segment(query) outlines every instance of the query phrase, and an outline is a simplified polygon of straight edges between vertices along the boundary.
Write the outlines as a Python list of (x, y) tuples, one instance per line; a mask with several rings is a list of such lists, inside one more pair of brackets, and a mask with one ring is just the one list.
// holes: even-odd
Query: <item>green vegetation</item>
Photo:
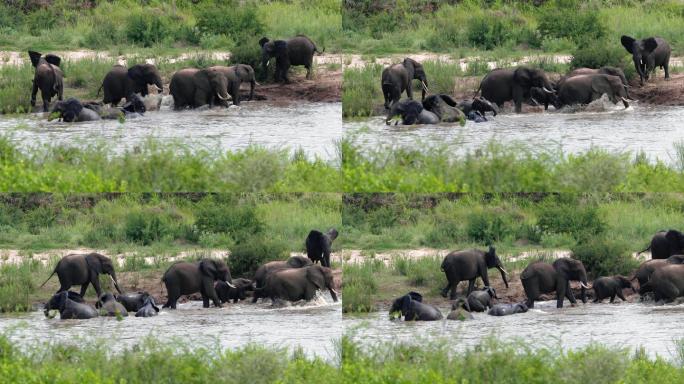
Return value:
[[(566, 154), (560, 149), (544, 151), (520, 143), (502, 144), (492, 141), (482, 148), (462, 154), (453, 153), (458, 143), (427, 144), (416, 142), (409, 147), (386, 144), (379, 144), (374, 147), (357, 144), (351, 135), (341, 142), (342, 172), (344, 176), (344, 187), (347, 192), (535, 192), (628, 192), (657, 191), (664, 192), (681, 191), (684, 184), (684, 174), (679, 166), (670, 166), (660, 161), (650, 161), (639, 155), (630, 160), (633, 154), (626, 152), (611, 152), (595, 147), (578, 154)], [(675, 152), (680, 151), (682, 146), (675, 146)]]
[(152, 139), (121, 154), (112, 154), (105, 144), (80, 147), (55, 146), (47, 144), (29, 147), (21, 146), (6, 136), (0, 138), (0, 191), (13, 192), (32, 192), (41, 191), (77, 193), (82, 192), (98, 192), (211, 191), (251, 192), (258, 191), (283, 192), (333, 192), (342, 190), (341, 181), (338, 165), (318, 159), (309, 160), (303, 156), (291, 155), (288, 149), (271, 150), (254, 145), (242, 150), (229, 152), (218, 149), (192, 149), (178, 142), (163, 143)]

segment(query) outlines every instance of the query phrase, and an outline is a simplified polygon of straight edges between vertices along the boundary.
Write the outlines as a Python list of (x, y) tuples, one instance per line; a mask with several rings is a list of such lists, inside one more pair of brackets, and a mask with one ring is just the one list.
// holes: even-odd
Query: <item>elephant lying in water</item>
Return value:
[(466, 117), (462, 110), (458, 108), (458, 104), (451, 96), (444, 94), (435, 94), (426, 97), (422, 104), (424, 109), (434, 113), (438, 117), (441, 122), (449, 123), (458, 122), (464, 126)]
[(416, 292), (409, 292), (409, 293), (395, 300), (392, 305), (389, 311), (390, 319), (394, 319), (399, 314), (398, 318), (403, 316), (404, 321), (431, 321), (443, 319), (443, 316), (439, 309), (432, 305), (422, 303), (422, 295)]
[(144, 300), (141, 307), (137, 311), (134, 317), (150, 317), (158, 315), (159, 309), (154, 300), (153, 296), (148, 295)]
[(496, 304), (488, 311), (488, 315), (495, 316), (505, 316), (520, 313), (524, 313), (528, 311), (528, 306), (524, 303), (509, 303), (507, 304)]
[(128, 313), (125, 307), (120, 303), (116, 300), (115, 296), (110, 293), (106, 293), (102, 295), (96, 304), (96, 308), (100, 309), (100, 316), (120, 316), (127, 317)]
[(486, 286), (481, 290), (472, 292), (468, 295), (466, 303), (466, 309), (471, 312), (473, 311), (478, 312), (483, 312), (492, 307), (492, 299), (496, 297), (496, 293), (493, 287)]
[(440, 122), (440, 118), (434, 113), (425, 109), (421, 103), (414, 100), (405, 99), (397, 102), (392, 105), (386, 119), (386, 124), (390, 125), (391, 119), (398, 115), (400, 116), (403, 125), (426, 124), (436, 124)]
[(149, 293), (145, 292), (138, 292), (134, 293), (125, 293), (115, 296), (116, 300), (123, 305), (126, 310), (131, 312), (135, 312), (139, 310), (144, 304), (148, 297), (151, 297)]
[(466, 307), (468, 306), (468, 302), (463, 297), (459, 297), (452, 305), (450, 313), (446, 316), (448, 320), (457, 320), (461, 321), (470, 320), (474, 319), (474, 317)]
[(46, 317), (49, 315), (49, 311), (55, 309), (60, 312), (60, 319), (88, 319), (98, 317), (98, 313), (96, 309), (85, 303), (82, 296), (72, 291), (62, 291), (52, 296), (52, 297), (44, 308), (44, 313)]
[(65, 122), (72, 122), (95, 121), (105, 119), (134, 118), (143, 115), (146, 111), (146, 107), (142, 98), (138, 94), (128, 96), (130, 97), (122, 107), (116, 108), (106, 107), (98, 103), (83, 103), (77, 99), (71, 98), (64, 101), (58, 101), (54, 106), (48, 119), (50, 121), (56, 118)]

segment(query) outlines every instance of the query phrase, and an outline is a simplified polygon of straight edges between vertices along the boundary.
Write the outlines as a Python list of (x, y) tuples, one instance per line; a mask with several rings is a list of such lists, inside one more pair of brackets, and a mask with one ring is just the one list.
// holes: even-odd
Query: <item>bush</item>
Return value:
[(486, 16), (481, 16), (472, 19), (467, 26), (466, 37), (467, 41), (474, 47), (490, 50), (498, 46), (503, 45), (506, 41), (510, 39), (510, 30), (500, 18), (493, 18)]
[(236, 6), (235, 1), (225, 5), (209, 4), (198, 8), (195, 14), (197, 19), (196, 26), (199, 31), (202, 35), (226, 35), (230, 37), (235, 41), (239, 41), (243, 39), (255, 37), (258, 39), (264, 34), (264, 25), (257, 16), (256, 9), (252, 6)]
[(444, 274), (440, 269), (443, 258), (435, 257), (426, 257), (416, 259), (400, 258), (395, 260), (393, 266), (396, 273), (406, 277), (410, 285), (415, 286), (419, 286), (431, 288), (432, 293), (439, 292), (439, 285), (444, 279)]
[(466, 220), (466, 233), (469, 239), (475, 242), (485, 244), (492, 244), (500, 241), (511, 234), (514, 223), (505, 212), (499, 212), (491, 210), (485, 210), (481, 212), (476, 212), (469, 214)]
[[(539, 18), (538, 30), (540, 35), (545, 37), (560, 38), (566, 38), (572, 40), (578, 45), (585, 44), (603, 39), (607, 33), (607, 28), (599, 19), (598, 12), (592, 9), (580, 10), (575, 11), (567, 9), (563, 9), (555, 7), (548, 7), (541, 14)], [(576, 4), (573, 8), (577, 8)]]
[(17, 265), (13, 264), (7, 264), (0, 266), (0, 312), (31, 311), (31, 304), (30, 295), (36, 290), (36, 281), (35, 276), (39, 270), (43, 269), (41, 262), (30, 260)]
[(385, 268), (384, 264), (380, 261), (374, 260), (368, 260), (361, 263), (352, 263), (344, 265), (343, 300), (343, 313), (356, 312), (371, 312), (376, 310), (373, 298), (378, 289), (377, 277), (376, 273)]
[(252, 236), (262, 233), (265, 227), (265, 223), (258, 217), (255, 206), (247, 204), (236, 204), (232, 205), (220, 204), (211, 199), (205, 199), (198, 205), (195, 224), (201, 232), (220, 233), (225, 233), (230, 235), (232, 239), (239, 243)]
[(638, 262), (631, 256), (630, 250), (627, 244), (613, 240), (606, 239), (602, 237), (596, 237), (585, 241), (580, 242), (571, 249), (575, 259), (581, 260), (588, 272), (594, 278), (601, 276), (609, 276), (617, 274), (628, 275), (638, 266)]
[(237, 43), (231, 52), (230, 61), (233, 64), (246, 64), (252, 66), (255, 71), (255, 76), (260, 79), (266, 78), (266, 76), (261, 65), (261, 48), (258, 42), (258, 38), (254, 38), (248, 39), (244, 38), (237, 41)]
[(625, 69), (628, 67), (625, 61), (625, 57), (627, 57), (627, 53), (623, 47), (617, 42), (595, 41), (590, 44), (580, 44), (572, 53), (573, 56), (570, 64), (571, 68), (589, 67), (590, 68), (599, 68), (603, 66), (610, 66), (619, 67)]
[(281, 240), (272, 238), (271, 236), (266, 237), (252, 236), (235, 245), (231, 252), (229, 262), (231, 272), (234, 277), (243, 276), (252, 276), (259, 266), (269, 261), (286, 259), (289, 255), (289, 251), (286, 243)]
[(566, 204), (558, 205), (554, 205), (556, 204), (543, 207), (538, 219), (538, 225), (544, 233), (569, 234), (576, 240), (581, 241), (603, 233), (606, 227), (606, 223), (600, 217), (597, 208), (592, 206), (578, 206)]

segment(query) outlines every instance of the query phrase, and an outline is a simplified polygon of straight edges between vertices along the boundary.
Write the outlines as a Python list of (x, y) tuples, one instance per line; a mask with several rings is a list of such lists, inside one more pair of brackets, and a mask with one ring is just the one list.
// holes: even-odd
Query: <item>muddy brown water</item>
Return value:
[[(564, 350), (582, 348), (594, 342), (619, 348), (627, 348), (632, 352), (642, 347), (650, 357), (660, 356), (669, 359), (677, 359), (675, 340), (684, 339), (681, 324), (684, 319), (684, 305), (655, 306), (647, 303), (621, 303), (609, 304), (607, 300), (602, 304), (580, 304), (576, 307), (555, 308), (555, 301), (535, 302), (535, 308), (526, 313), (500, 317), (490, 316), (484, 313), (474, 313), (474, 320), (464, 322), (448, 320), (429, 322), (418, 322), (390, 321), (387, 310), (360, 316), (349, 316), (345, 314), (343, 322), (345, 329), (356, 340), (367, 345), (374, 345), (385, 342), (396, 342), (421, 343), (432, 340), (453, 340), (453, 349), (461, 351), (475, 346), (490, 336), (505, 342), (523, 341), (534, 348), (547, 347), (553, 350), (560, 347)], [(439, 308), (446, 317), (449, 308)]]
[(536, 152), (550, 151), (557, 154), (559, 148), (565, 153), (577, 153), (584, 152), (593, 146), (619, 152), (630, 151), (633, 155), (642, 150), (650, 160), (659, 159), (668, 164), (676, 164), (674, 142), (684, 141), (684, 107), (665, 107), (633, 103), (627, 110), (621, 105), (616, 106), (605, 100), (598, 100), (586, 107), (554, 111), (552, 107), (546, 112), (514, 114), (506, 106), (504, 112), (494, 117), (488, 116), (489, 121), (484, 123), (467, 122), (463, 127), (457, 124), (422, 125), (418, 126), (387, 126), (382, 116), (359, 121), (344, 121), (345, 131), (353, 134), (354, 141), (364, 148), (376, 148), (379, 143), (410, 148), (447, 145), (450, 150), (461, 155), (484, 147), (492, 140), (502, 143), (520, 143)]
[(328, 293), (320, 293), (312, 302), (300, 302), (284, 306), (272, 307), (270, 302), (226, 304), (221, 308), (202, 308), (202, 301), (195, 301), (179, 304), (177, 310), (162, 309), (158, 316), (146, 318), (127, 317), (120, 321), (112, 317), (103, 317), (85, 320), (61, 320), (57, 317), (50, 320), (40, 311), (23, 314), (5, 315), (0, 316), (0, 330), (21, 346), (30, 347), (36, 343), (51, 342), (78, 343), (103, 340), (114, 351), (138, 344), (148, 336), (163, 341), (189, 342), (194, 347), (217, 347), (233, 349), (250, 344), (281, 348), (286, 348), (291, 352), (296, 348), (301, 348), (307, 355), (333, 360), (338, 356), (336, 345), (342, 334), (341, 311), (341, 301), (334, 303)]
[(336, 143), (342, 136), (341, 103), (313, 103), (303, 102), (280, 104), (258, 101), (244, 102), (238, 107), (197, 110), (173, 111), (164, 104), (160, 111), (152, 111), (139, 118), (129, 119), (124, 123), (113, 120), (73, 123), (48, 122), (42, 113), (19, 117), (0, 117), (0, 134), (9, 135), (13, 141), (25, 146), (31, 146), (43, 144), (77, 146), (103, 144), (115, 154), (140, 145), (150, 138), (164, 142), (173, 141), (197, 148), (214, 149), (225, 151), (243, 149), (253, 144), (269, 148), (280, 149), (286, 147), (293, 151), (301, 148), (310, 160), (316, 157), (329, 161), (337, 159)]

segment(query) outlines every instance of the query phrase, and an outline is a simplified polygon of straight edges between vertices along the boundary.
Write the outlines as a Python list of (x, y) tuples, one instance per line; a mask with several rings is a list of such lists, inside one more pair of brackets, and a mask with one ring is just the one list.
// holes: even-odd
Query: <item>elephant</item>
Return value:
[(630, 280), (638, 279), (639, 285), (639, 293), (642, 297), (649, 292), (652, 292), (652, 288), (649, 283), (651, 276), (655, 270), (659, 268), (668, 264), (667, 260), (661, 259), (651, 259), (653, 260), (648, 260), (640, 264), (640, 265), (634, 273), (634, 276)]
[(238, 303), (238, 301), (246, 299), (245, 291), (253, 291), (254, 288), (251, 280), (243, 278), (236, 278), (238, 279), (233, 279), (232, 284), (237, 288), (232, 288), (228, 286), (225, 282), (221, 281), (217, 281), (214, 287), (221, 302), (222, 303), (229, 303), (232, 299), (233, 303)]
[(154, 85), (160, 94), (163, 90), (162, 78), (157, 68), (152, 64), (138, 64), (128, 68), (121, 65), (114, 65), (112, 69), (106, 74), (98, 91), (98, 97), (100, 90), (104, 90), (103, 104), (110, 104), (114, 107), (118, 106), (119, 102), (124, 98), (129, 99), (130, 95), (139, 94), (144, 98), (148, 93), (148, 85)]
[[(318, 290), (328, 289), (334, 302), (338, 301), (337, 294), (333, 287), (333, 278), (332, 269), (318, 265), (312, 265), (307, 267), (297, 268), (290, 268), (277, 270), (267, 276), (265, 286), (260, 290), (264, 291), (263, 295), (270, 298), (274, 302), (279, 299), (295, 302), (301, 300), (311, 301), (314, 298)], [(254, 290), (258, 292), (260, 288)]]
[(524, 303), (505, 303), (496, 304), (489, 309), (488, 315), (495, 316), (505, 316), (520, 313), (524, 313), (528, 311), (528, 306)]
[(178, 262), (169, 267), (162, 278), (168, 293), (168, 299), (162, 308), (167, 308), (176, 309), (177, 301), (181, 295), (186, 295), (200, 292), (202, 297), (204, 308), (209, 308), (211, 299), (216, 307), (222, 307), (221, 303), (214, 288), (214, 280), (224, 281), (229, 287), (234, 288), (229, 268), (223, 261), (211, 259), (203, 259), (197, 262)]
[(293, 256), (284, 261), (274, 261), (263, 264), (257, 269), (254, 275), (254, 291), (252, 303), (256, 303), (260, 297), (267, 297), (262, 294), (264, 286), (265, 286), (267, 277), (272, 273), (279, 270), (291, 268), (301, 268), (313, 265), (313, 262), (309, 258), (301, 256)]
[(57, 96), (59, 101), (63, 100), (63, 73), (60, 67), (61, 59), (59, 56), (52, 54), (47, 54), (43, 56), (40, 52), (28, 51), (29, 56), (32, 64), (35, 69), (30, 103), (35, 108), (37, 92), (40, 88), (43, 103), (42, 107), (44, 112), (48, 111), (51, 98)]
[(466, 309), (470, 312), (484, 312), (488, 308), (492, 308), (492, 299), (496, 297), (496, 293), (493, 287), (486, 286), (481, 290), (472, 291), (467, 297), (466, 305)]
[(153, 297), (149, 295), (145, 297), (142, 305), (136, 312), (135, 317), (152, 317), (158, 315), (159, 309)]
[(241, 80), (233, 67), (221, 66), (213, 66), (208, 68), (209, 70), (213, 70), (217, 71), (221, 73), (226, 77), (227, 83), (227, 90), (231, 97), (234, 105), (239, 106), (240, 104), (240, 90)]
[(463, 297), (459, 297), (452, 305), (451, 310), (447, 317), (448, 320), (457, 320), (461, 321), (470, 320), (474, 319), (474, 317), (466, 307), (468, 305), (467, 301)]
[(456, 289), (460, 281), (469, 281), (469, 285), (465, 296), (469, 296), (474, 289), (476, 277), (481, 277), (485, 286), (490, 286), (489, 282), (488, 273), (488, 268), (497, 268), (500, 272), (507, 289), (508, 283), (506, 277), (507, 273), (504, 269), (500, 260), (496, 254), (495, 248), (490, 245), (488, 251), (475, 250), (477, 249), (451, 252), (445, 257), (441, 265), (441, 270), (445, 273), (448, 283), (441, 293), (443, 297), (447, 297), (447, 293), (451, 291), (450, 299), (456, 299)]
[(422, 64), (410, 58), (405, 58), (402, 63), (393, 65), (384, 69), (381, 78), (381, 87), (385, 100), (384, 105), (385, 109), (390, 109), (391, 105), (396, 103), (401, 99), (401, 95), (405, 90), (409, 99), (413, 100), (413, 90), (410, 82), (415, 79), (420, 80), (422, 88), (421, 102), (424, 100), (428, 91), (428, 84), (425, 72)]
[(244, 64), (236, 64), (228, 67), (236, 74), (240, 84), (244, 82), (250, 82), (250, 93), (248, 99), (249, 101), (253, 100), (255, 86), (259, 85), (256, 81), (254, 69), (250, 65)]
[(176, 72), (172, 77), (169, 88), (174, 101), (174, 109), (179, 110), (186, 107), (195, 108), (207, 105), (211, 106), (217, 104), (221, 101), (225, 101), (229, 100), (228, 93), (228, 80), (223, 73), (215, 69), (206, 69), (186, 68)]
[(60, 287), (57, 293), (69, 290), (72, 285), (81, 285), (80, 296), (84, 296), (89, 284), (92, 284), (99, 298), (102, 294), (99, 279), (99, 274), (108, 274), (113, 282), (117, 291), (121, 293), (116, 277), (112, 260), (101, 254), (95, 252), (87, 254), (70, 254), (60, 259), (52, 273), (40, 287), (44, 286), (55, 273), (57, 274), (60, 282)]
[(593, 303), (601, 302), (606, 298), (610, 298), (610, 303), (613, 303), (616, 296), (620, 298), (623, 301), (627, 301), (626, 300), (622, 292), (624, 288), (630, 288), (636, 294), (636, 290), (632, 285), (630, 280), (626, 277), (619, 275), (613, 276), (605, 276), (595, 279), (592, 284), (595, 296)]
[(430, 111), (437, 115), (441, 122), (451, 123), (458, 122), (462, 125), (465, 125), (466, 115), (458, 107), (458, 103), (450, 96), (446, 94), (433, 94), (435, 95), (430, 95), (425, 98), (422, 103), (424, 110)]
[(274, 57), (276, 58), (276, 68), (274, 78), (276, 82), (282, 81), (289, 84), (288, 73), (290, 66), (296, 66), (303, 65), (307, 71), (306, 78), (310, 80), (313, 60), (313, 56), (315, 52), (323, 53), (323, 51), (319, 51), (313, 41), (304, 35), (299, 35), (287, 40), (279, 40), (271, 41), (266, 37), (262, 37), (259, 41), (262, 51), (262, 62), (263, 72), (267, 74), (267, 68), (269, 60)]
[(441, 320), (443, 316), (439, 309), (432, 305), (422, 303), (422, 295), (416, 292), (409, 292), (409, 293), (395, 300), (394, 301), (389, 311), (390, 319), (403, 316), (404, 321), (430, 321)]
[(56, 308), (60, 313), (60, 319), (88, 319), (98, 317), (98, 311), (94, 308), (83, 301), (82, 295), (78, 295), (77, 293), (66, 290), (57, 293), (49, 300), (44, 309), (44, 313), (46, 317), (49, 316), (49, 311)]
[(575, 76), (582, 75), (603, 74), (615, 76), (619, 77), (623, 85), (628, 88), (629, 84), (626, 78), (623, 70), (617, 67), (607, 66), (603, 66), (602, 68), (596, 69), (584, 67), (577, 68), (573, 70), (566, 75), (559, 81), (559, 85), (567, 79)]
[(338, 232), (335, 228), (331, 228), (325, 234), (317, 230), (311, 230), (306, 238), (305, 242), (307, 257), (314, 263), (320, 262), (325, 267), (330, 268), (330, 258), (332, 243), (338, 237)]
[(577, 302), (570, 288), (569, 281), (574, 280), (580, 281), (582, 302), (586, 304), (586, 294), (585, 290), (590, 288), (587, 284), (587, 276), (586, 271), (581, 261), (565, 257), (556, 259), (552, 265), (541, 261), (533, 262), (524, 269), (520, 276), (527, 298), (526, 304), (528, 308), (534, 308), (534, 301), (538, 299), (541, 294), (556, 292), (557, 302), (556, 308), (562, 308), (564, 297), (568, 298), (573, 305)]
[(642, 253), (650, 250), (652, 259), (665, 259), (673, 255), (684, 253), (684, 234), (678, 230), (671, 229), (657, 232), (652, 238), (648, 247), (638, 253)]
[(137, 94), (130, 94), (126, 102), (120, 107), (112, 107), (106, 106), (101, 103), (93, 102), (87, 102), (82, 104), (83, 108), (94, 111), (100, 119), (118, 119), (123, 118), (128, 119), (143, 116), (146, 111), (146, 106), (143, 98)]
[(530, 95), (529, 100), (532, 105), (543, 105), (545, 110), (548, 110), (548, 105), (553, 105), (555, 109), (560, 109), (561, 105), (560, 106), (558, 95), (555, 93), (549, 93), (545, 92), (542, 88), (538, 87), (532, 87), (530, 90)]
[(684, 264), (669, 264), (656, 269), (653, 273), (649, 282), (650, 285), (654, 293), (655, 302), (670, 302), (679, 297), (684, 296)]
[(579, 75), (566, 79), (561, 85), (558, 92), (559, 101), (559, 105), (588, 104), (595, 100), (601, 98), (603, 94), (607, 94), (610, 100), (615, 104), (620, 100), (627, 109), (629, 106), (627, 92), (619, 77), (610, 75), (598, 74), (592, 75)]
[(143, 307), (145, 302), (150, 295), (148, 292), (138, 292), (134, 293), (125, 293), (115, 296), (116, 300), (123, 305), (126, 310), (132, 312), (136, 312)]
[(115, 296), (110, 293), (104, 293), (99, 299), (96, 304), (96, 308), (100, 310), (100, 316), (118, 316), (127, 317), (128, 315), (127, 309), (121, 303), (116, 300)]
[(393, 104), (386, 119), (386, 124), (390, 126), (390, 122), (395, 116), (400, 115), (403, 125), (426, 124), (437, 124), (440, 122), (440, 118), (434, 113), (423, 108), (423, 105), (419, 102), (414, 100), (404, 99), (406, 100), (401, 100)]
[(513, 100), (515, 107), (515, 113), (521, 113), (522, 103), (525, 97), (529, 97), (531, 87), (538, 87), (547, 93), (554, 93), (552, 84), (543, 70), (522, 66), (514, 69), (495, 69), (491, 71), (484, 77), (480, 83), (481, 96), (491, 102), (496, 104), (499, 108), (503, 108), (504, 102)]
[(75, 122), (94, 121), (101, 120), (101, 117), (98, 112), (94, 110), (92, 106), (87, 108), (82, 102), (75, 98), (68, 98), (70, 99), (58, 101), (53, 107), (48, 120), (49, 121), (56, 119), (66, 122)]
[(484, 117), (488, 111), (493, 113), (493, 117), (497, 115), (497, 111), (495, 107), (487, 100), (481, 97), (475, 97), (471, 100), (463, 100), (458, 103), (457, 107), (467, 116), (473, 111), (479, 112), (480, 115)]
[(671, 53), (671, 49), (667, 41), (659, 37), (651, 37), (639, 40), (633, 38), (624, 34), (621, 38), (621, 43), (630, 54), (632, 54), (635, 68), (640, 77), (641, 86), (644, 84), (644, 79), (648, 80), (651, 72), (654, 72), (656, 67), (664, 68), (665, 74), (665, 79), (669, 79), (669, 61)]

